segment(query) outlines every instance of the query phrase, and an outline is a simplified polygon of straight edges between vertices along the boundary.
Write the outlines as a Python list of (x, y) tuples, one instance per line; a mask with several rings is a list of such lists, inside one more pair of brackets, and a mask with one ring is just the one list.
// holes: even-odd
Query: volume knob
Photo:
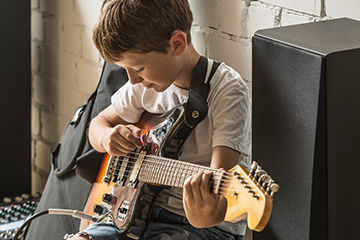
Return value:
[(98, 204), (94, 205), (93, 212), (99, 215), (102, 215), (104, 211), (104, 207), (100, 205), (96, 205)]
[(111, 194), (105, 193), (103, 196), (103, 202), (104, 202), (108, 204), (115, 205), (117, 201), (117, 198), (115, 197)]

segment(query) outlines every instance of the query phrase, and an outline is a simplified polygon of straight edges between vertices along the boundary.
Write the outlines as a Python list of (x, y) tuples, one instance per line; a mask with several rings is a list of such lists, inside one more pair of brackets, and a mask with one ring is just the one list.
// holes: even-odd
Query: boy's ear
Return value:
[(170, 45), (170, 49), (173, 51), (175, 55), (181, 55), (185, 50), (187, 46), (187, 37), (185, 33), (181, 31), (175, 31), (171, 37), (169, 41)]

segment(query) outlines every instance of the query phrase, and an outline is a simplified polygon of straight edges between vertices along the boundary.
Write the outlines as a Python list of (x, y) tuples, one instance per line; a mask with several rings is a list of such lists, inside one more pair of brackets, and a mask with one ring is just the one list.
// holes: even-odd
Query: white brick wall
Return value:
[(35, 192), (43, 189), (50, 167), (50, 159), (49, 155), (58, 142), (67, 123), (78, 106), (84, 104), (95, 88), (102, 69), (102, 60), (92, 44), (91, 35), (91, 30), (100, 11), (101, 0), (32, 0), (32, 73), (32, 162), (33, 174), (32, 191)]
[[(33, 193), (43, 188), (50, 168), (49, 159), (49, 154), (57, 144), (68, 121), (77, 107), (85, 102), (89, 95), (95, 88), (101, 72), (102, 60), (92, 44), (91, 35), (92, 28), (97, 19), (102, 1), (98, 0), (31, 0), (32, 14), (32, 137)], [(345, 1), (331, 0), (265, 0), (261, 1), (219, 0), (189, 0), (194, 14), (194, 25), (192, 31), (193, 41), (196, 48), (203, 55), (225, 62), (240, 72), (246, 81), (251, 85), (251, 38), (258, 29), (275, 27), (346, 16), (360, 20), (360, 0), (349, 0)]]

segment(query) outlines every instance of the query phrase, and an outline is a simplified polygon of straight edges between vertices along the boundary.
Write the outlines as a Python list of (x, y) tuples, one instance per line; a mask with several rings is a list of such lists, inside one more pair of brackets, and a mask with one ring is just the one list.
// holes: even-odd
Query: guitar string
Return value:
[[(176, 166), (175, 169), (180, 170), (190, 171), (194, 172), (188, 176), (192, 176), (199, 172), (200, 170), (214, 172), (215, 174), (218, 173), (218, 174), (222, 172), (225, 176), (222, 177), (227, 178), (234, 178), (234, 176), (227, 172), (223, 170), (208, 168), (210, 167), (200, 166), (186, 162), (181, 162), (176, 160), (172, 160), (176, 163), (180, 163), (180, 166)], [(151, 167), (157, 167), (150, 164), (156, 164), (161, 166), (156, 168), (158, 169), (156, 170), (165, 171), (164, 167), (166, 168), (167, 163), (161, 162), (161, 159), (165, 159), (165, 158), (153, 156), (154, 155), (148, 155), (145, 161), (142, 165), (142, 166)], [(127, 166), (125, 171), (123, 172), (126, 173), (132, 172), (132, 171), (135, 167), (136, 166), (132, 165), (131, 166)], [(128, 157), (131, 163), (135, 163), (134, 162), (130, 160), (136, 160), (137, 158), (132, 157)], [(115, 168), (118, 167), (120, 172), (121, 166), (117, 163), (115, 167)], [(157, 160), (155, 159), (160, 159), (160, 161), (152, 161), (150, 160)], [(171, 171), (176, 172), (173, 170), (166, 170), (168, 171), (166, 172)], [(191, 169), (192, 166), (193, 169)], [(225, 181), (227, 181), (226, 178)], [(173, 159), (168, 159), (171, 160)], [(213, 175), (216, 176), (218, 175)]]
[[(157, 183), (160, 182), (174, 182), (185, 181), (186, 178), (194, 175), (199, 171), (189, 170), (192, 173), (187, 173), (185, 177), (180, 175), (172, 177), (169, 179), (163, 180), (162, 178), (165, 176), (160, 176), (158, 172), (152, 174), (152, 175), (145, 172), (141, 171), (139, 177), (143, 179), (147, 179), (150, 178), (154, 180), (152, 181), (146, 180), (149, 182)], [(231, 178), (235, 178), (231, 176), (222, 176), (214, 174), (212, 180), (214, 181), (218, 181), (222, 179), (221, 184), (224, 185), (228, 184), (225, 182), (227, 182), (231, 183), (232, 181), (227, 179)], [(168, 170), (165, 174), (174, 174), (179, 172), (175, 170)], [(148, 163), (144, 163), (143, 166), (148, 167), (153, 167), (153, 165), (149, 165)], [(132, 173), (131, 169), (127, 170), (126, 170), (122, 173)], [(161, 171), (160, 169), (160, 173), (162, 173)]]
[[(229, 178), (229, 177), (233, 178), (233, 176), (232, 175), (226, 176), (227, 172), (223, 170), (215, 169), (214, 169), (207, 167), (200, 166), (200, 167), (192, 165), (184, 165), (180, 162), (181, 166), (176, 166), (172, 169), (168, 170), (165, 169), (169, 166), (167, 166), (167, 164), (168, 163), (153, 161), (157, 159), (152, 158), (148, 159), (147, 159), (146, 163), (148, 164), (147, 166), (155, 168), (154, 164), (161, 165), (161, 166), (157, 168), (160, 172), (161, 171), (166, 174), (169, 171), (174, 173), (177, 172), (187, 175), (187, 177), (192, 176), (201, 171), (206, 172), (213, 172), (213, 179), (220, 179), (221, 177), (221, 173), (223, 173), (223, 178)], [(225, 179), (223, 180), (227, 181), (229, 180)], [(192, 168), (190, 167), (195, 166)]]
[[(187, 166), (200, 169), (200, 168), (210, 170), (213, 172), (219, 172), (223, 171), (226, 174), (232, 176), (231, 174), (225, 171), (217, 169), (209, 168), (211, 167), (202, 166), (187, 162), (164, 157), (159, 156), (155, 155), (145, 155), (144, 158), (145, 156), (144, 160), (148, 160), (150, 159), (164, 161), (176, 163), (178, 163), (184, 166)], [(131, 160), (137, 160), (138, 158), (130, 156), (125, 156), (123, 157), (127, 157)], [(140, 156), (140, 153), (134, 153), (132, 154)], [(156, 164), (162, 163), (160, 162), (156, 162)], [(122, 158), (122, 156), (118, 157), (116, 158)], [(185, 167), (181, 168), (184, 169), (185, 169)], [(132, 163), (134, 163), (133, 161)]]
[[(163, 167), (168, 163), (164, 163), (162, 160), (167, 160), (168, 162), (179, 163), (181, 167), (177, 166), (176, 165), (176, 169), (180, 170), (193, 171), (193, 174), (192, 174), (188, 176), (192, 176), (194, 175), (202, 169), (203, 171), (205, 170), (210, 171), (215, 173), (220, 173), (222, 172), (225, 176), (222, 177), (227, 178), (234, 178), (234, 176), (227, 172), (223, 170), (215, 169), (209, 168), (211, 167), (200, 166), (190, 163), (186, 162), (182, 162), (178, 160), (171, 159), (157, 156), (153, 155), (148, 155), (145, 159), (145, 163), (155, 163)], [(125, 170), (125, 173), (128, 173), (132, 171), (134, 167), (134, 165), (132, 165)], [(129, 159), (131, 163), (135, 163), (130, 160), (136, 160), (137, 158), (132, 157), (128, 156)], [(158, 161), (154, 162), (155, 161), (151, 162), (151, 160), (160, 160), (158, 163)], [(164, 168), (160, 169), (159, 166), (157, 169), (161, 171)], [(190, 169), (191, 167), (197, 169)], [(119, 169), (120, 171), (121, 167), (120, 165)], [(118, 167), (118, 162), (117, 165)], [(213, 175), (216, 176), (218, 175)]]
[[(214, 181), (222, 179), (221, 183), (219, 187), (214, 184), (211, 187), (220, 190), (229, 190), (231, 186), (225, 186), (230, 184), (227, 184), (224, 182), (232, 182), (232, 180), (226, 180), (231, 178), (234, 179), (235, 177), (229, 173), (225, 171), (211, 168), (203, 166), (200, 166), (186, 162), (181, 162), (178, 160), (171, 159), (153, 155), (147, 155), (145, 159), (145, 163), (146, 165), (143, 164), (143, 166), (151, 167), (155, 167), (153, 165), (149, 165), (146, 163), (150, 163), (149, 159), (154, 159), (152, 160), (160, 159), (160, 161), (155, 163), (159, 165), (162, 165), (163, 168), (167, 163), (161, 160), (165, 160), (174, 162), (179, 164), (185, 167), (181, 167), (181, 168), (186, 170), (187, 171), (192, 171), (193, 174), (189, 175), (188, 174), (186, 175), (191, 176), (199, 172), (198, 170), (202, 168), (204, 170), (210, 171), (215, 173), (213, 180)], [(179, 182), (184, 182), (184, 178), (175, 180), (180, 186)], [(138, 159), (133, 157), (127, 156), (129, 159), (131, 163), (134, 163), (130, 160), (136, 159)], [(197, 168), (197, 170), (187, 168), (186, 166), (191, 166)], [(225, 174), (221, 177), (215, 174), (221, 172)], [(124, 171), (128, 173), (131, 172), (130, 169), (134, 166), (130, 167), (129, 171)], [(159, 180), (159, 176), (157, 176), (157, 180)], [(160, 171), (164, 170), (165, 169), (160, 169)], [(140, 174), (144, 175), (143, 173)], [(160, 182), (162, 182), (161, 179)]]
[[(214, 193), (217, 189), (218, 193), (222, 193), (225, 194), (225, 192), (229, 192), (231, 188), (231, 186), (235, 187), (236, 191), (239, 191), (240, 186), (235, 186), (230, 184), (224, 183), (224, 182), (228, 181), (223, 178), (230, 178), (225, 176), (221, 177), (217, 175), (214, 176), (218, 176), (212, 180), (215, 180), (213, 181), (223, 179), (221, 182), (220, 186), (215, 185), (217, 184), (212, 184), (211, 189)], [(176, 185), (182, 187), (185, 180), (184, 178), (176, 180), (174, 180), (178, 182), (178, 185)], [(141, 174), (144, 175), (141, 172), (139, 177), (141, 178)], [(184, 182), (181, 184), (179, 184), (182, 180)], [(233, 176), (229, 176), (234, 179), (235, 177)], [(157, 183), (154, 179), (153, 183)], [(193, 170), (195, 175), (196, 172)], [(146, 180), (142, 182), (147, 182)], [(174, 185), (169, 185), (171, 186), (175, 185), (173, 184)], [(224, 173), (226, 173), (225, 170)], [(127, 171), (130, 172), (132, 171)], [(161, 182), (163, 181), (158, 181)], [(230, 183), (232, 182), (231, 180)], [(167, 184), (162, 184), (165, 185)], [(222, 192), (225, 191), (224, 193)], [(189, 176), (191, 176), (190, 174)]]

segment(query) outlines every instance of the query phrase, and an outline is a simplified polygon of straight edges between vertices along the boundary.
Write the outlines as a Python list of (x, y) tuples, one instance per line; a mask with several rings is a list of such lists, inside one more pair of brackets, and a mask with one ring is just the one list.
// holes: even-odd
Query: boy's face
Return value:
[(139, 53), (127, 52), (123, 54), (123, 60), (114, 63), (125, 68), (127, 72), (129, 79), (130, 83), (134, 85), (137, 84), (141, 84), (147, 88), (151, 88), (157, 92), (161, 92), (167, 89), (171, 84), (175, 82), (180, 72), (180, 68), (175, 55), (170, 51), (166, 54), (157, 52), (143, 53)]

